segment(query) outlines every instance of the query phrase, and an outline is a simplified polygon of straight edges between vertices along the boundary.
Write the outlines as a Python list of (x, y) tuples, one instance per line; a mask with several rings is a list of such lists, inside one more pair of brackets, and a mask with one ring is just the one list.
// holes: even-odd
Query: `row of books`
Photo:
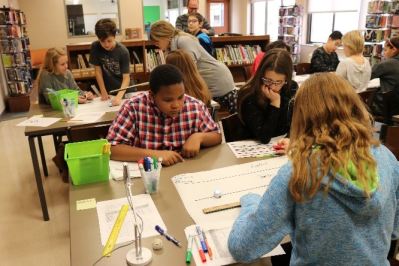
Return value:
[(392, 19), (392, 15), (388, 14), (370, 14), (366, 16), (366, 28), (386, 28), (390, 26), (391, 24)]
[(294, 6), (284, 7), (286, 6), (281, 6), (279, 9), (279, 16), (301, 16), (303, 13), (303, 8), (301, 6), (295, 5)]
[[(87, 67), (89, 68), (72, 69), (71, 71), (74, 78), (94, 78), (95, 76), (95, 69), (92, 67)], [(144, 72), (144, 68), (143, 64), (130, 64), (130, 73)]]
[(30, 43), (28, 38), (24, 39), (0, 39), (0, 53), (14, 53), (27, 52), (29, 49), (29, 45)]
[(258, 45), (251, 46), (249, 45), (226, 45), (225, 47), (221, 48), (217, 48), (215, 49), (216, 53), (216, 59), (223, 62), (228, 65), (235, 64), (252, 64), (254, 61), (257, 55), (261, 50), (260, 46)]
[(366, 57), (372, 57), (370, 56), (376, 57), (380, 57), (383, 50), (383, 44), (367, 44), (364, 46), (363, 55)]
[(26, 24), (26, 18), (24, 13), (18, 10), (16, 10), (8, 8), (1, 8), (0, 11), (0, 25), (9, 24), (17, 24), (22, 25)]
[(385, 13), (399, 14), (399, 1), (370, 1), (368, 4), (368, 13), (378, 14)]
[(21, 81), (17, 82), (12, 82), (8, 84), (8, 88), (10, 96), (13, 96), (26, 94), (30, 91), (32, 87), (32, 83), (30, 82), (26, 82)]
[(4, 69), (6, 70), (7, 79), (9, 82), (13, 82), (26, 81), (30, 80), (31, 76), (30, 75), (30, 71), (28, 68), (24, 67), (17, 67), (13, 68), (8, 68)]
[(299, 35), (280, 35), (279, 37), (278, 35), (278, 40), (284, 41), (287, 45), (291, 46), (295, 44), (298, 44), (299, 42)]
[(152, 71), (155, 67), (161, 64), (165, 64), (166, 63), (165, 58), (165, 56), (162, 50), (160, 49), (153, 49), (147, 50), (146, 48), (145, 54), (146, 52), (147, 70), (148, 72)]
[(300, 31), (300, 27), (296, 27), (280, 25), (278, 29), (278, 34), (281, 35), (285, 35), (283, 34), (290, 35), (299, 35)]
[(279, 23), (280, 25), (284, 25), (299, 26), (301, 23), (301, 17), (280, 17), (279, 19)]
[(26, 28), (25, 26), (13, 25), (0, 25), (0, 39), (9, 38), (7, 37), (20, 38), (27, 37), (27, 33)]
[(371, 57), (364, 57), (369, 60), (370, 64), (371, 66), (372, 64), (372, 66), (381, 62), (382, 61), (381, 57), (369, 56)]
[(374, 29), (372, 30), (365, 30), (364, 34), (364, 38), (366, 42), (381, 42), (385, 40), (386, 39), (390, 38), (391, 30), (389, 29)]
[(30, 66), (31, 60), (29, 53), (29, 51), (25, 52), (9, 54), (4, 54), (6, 53), (1, 54), (1, 56), (2, 62), (4, 67), (12, 67), (17, 66), (26, 65)]

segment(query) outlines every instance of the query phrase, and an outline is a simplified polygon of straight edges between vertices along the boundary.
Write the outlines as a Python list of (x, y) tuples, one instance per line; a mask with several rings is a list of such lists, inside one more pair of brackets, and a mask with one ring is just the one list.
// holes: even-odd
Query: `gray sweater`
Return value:
[(39, 81), (39, 97), (44, 97), (45, 103), (49, 103), (48, 97), (48, 93), (46, 89), (48, 88), (56, 91), (64, 89), (69, 89), (78, 90), (81, 96), (84, 92), (80, 90), (79, 86), (78, 86), (73, 77), (72, 73), (68, 69), (65, 75), (59, 75), (52, 73), (49, 72), (45, 70), (42, 70)]
[(336, 73), (344, 78), (349, 81), (350, 84), (355, 88), (356, 92), (360, 92), (366, 90), (371, 76), (371, 69), (370, 64), (368, 60), (364, 58), (363, 64), (359, 64), (354, 60), (349, 57), (340, 61), (336, 70)]
[(214, 58), (202, 47), (197, 39), (193, 36), (185, 35), (181, 34), (176, 36), (172, 38), (171, 43), (171, 50), (173, 51), (179, 49), (181, 49), (189, 53), (192, 57), (198, 69), (200, 74), (205, 81), (213, 97), (220, 97), (225, 95), (231, 91), (235, 88), (233, 78), (231, 73), (227, 66), (222, 62), (219, 61)]

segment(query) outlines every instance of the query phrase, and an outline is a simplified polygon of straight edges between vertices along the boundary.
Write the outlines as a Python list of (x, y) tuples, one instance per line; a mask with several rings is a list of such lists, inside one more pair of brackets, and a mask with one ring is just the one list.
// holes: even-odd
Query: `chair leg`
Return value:
[(38, 138), (39, 150), (42, 164), (43, 172), (46, 177), (48, 176), (48, 170), (47, 168), (45, 156), (43, 146), (42, 138), (40, 135)]

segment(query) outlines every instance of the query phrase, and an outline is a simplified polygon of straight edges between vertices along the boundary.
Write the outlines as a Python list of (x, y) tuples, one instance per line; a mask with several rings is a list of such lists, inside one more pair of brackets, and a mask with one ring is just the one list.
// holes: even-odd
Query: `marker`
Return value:
[(186, 264), (190, 264), (191, 263), (192, 253), (193, 236), (189, 235), (188, 244), (186, 254)]
[(207, 240), (207, 238), (204, 231), (202, 231), (202, 234), (204, 238), (204, 241), (207, 247), (208, 253), (209, 256), (212, 261), (213, 258), (213, 253), (211, 248)]
[(200, 239), (199, 241), (199, 236), (197, 235), (198, 236), (194, 236), (197, 249), (198, 249), (200, 257), (202, 262), (206, 262), (206, 258), (204, 252), (201, 248)]
[(202, 247), (202, 250), (206, 253), (208, 252), (206, 244), (204, 240), (204, 236), (203, 238), (201, 227), (198, 225), (196, 225), (196, 230)]
[(152, 157), (153, 165), (154, 165), (154, 169), (158, 169), (158, 162), (156, 158), (157, 157)]
[(156, 231), (160, 234), (164, 236), (165, 236), (165, 238), (169, 241), (170, 241), (176, 245), (176, 246), (181, 247), (180, 241), (179, 241), (175, 238), (172, 236), (168, 234), (158, 225), (156, 225), (155, 228)]

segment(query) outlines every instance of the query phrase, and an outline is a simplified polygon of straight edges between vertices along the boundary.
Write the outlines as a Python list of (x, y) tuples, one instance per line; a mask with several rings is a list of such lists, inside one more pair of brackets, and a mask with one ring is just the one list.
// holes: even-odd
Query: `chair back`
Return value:
[(311, 64), (309, 63), (300, 63), (296, 65), (296, 74), (299, 75), (311, 74), (310, 67)]
[(372, 88), (358, 93), (362, 100), (369, 109), (370, 110), (372, 102), (373, 102), (374, 97), (377, 90), (377, 88)]
[(384, 124), (381, 127), (380, 135), (380, 139), (383, 144), (394, 154), (398, 161), (399, 159), (399, 126), (392, 126)]
[(248, 132), (243, 124), (239, 118), (238, 113), (235, 113), (231, 115), (221, 119), (224, 134), (226, 142), (229, 142), (242, 140), (247, 139), (250, 137)]
[(385, 92), (382, 93), (383, 107), (382, 113), (383, 117), (383, 122), (386, 124), (391, 125), (393, 124), (392, 120), (393, 110), (393, 104), (396, 104), (393, 102), (394, 96), (395, 98), (394, 91), (392, 90)]
[(71, 142), (76, 142), (106, 138), (110, 126), (109, 124), (105, 124), (103, 125), (98, 125), (94, 127), (92, 126), (84, 126), (70, 127), (68, 130), (68, 140)]

